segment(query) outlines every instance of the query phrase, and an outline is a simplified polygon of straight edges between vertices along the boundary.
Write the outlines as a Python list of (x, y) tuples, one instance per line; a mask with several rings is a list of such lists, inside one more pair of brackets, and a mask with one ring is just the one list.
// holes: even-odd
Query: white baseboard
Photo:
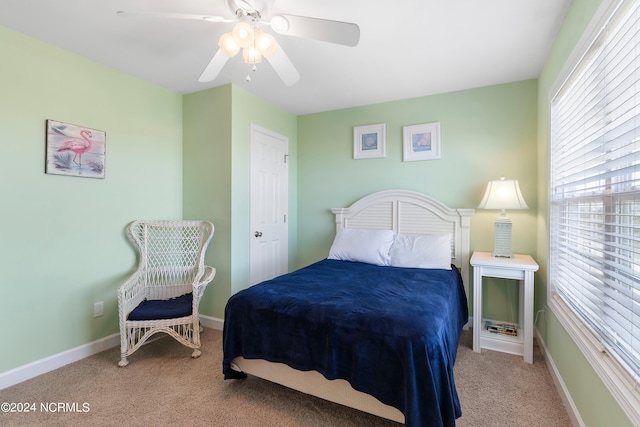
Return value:
[(219, 318), (209, 316), (201, 315), (200, 316), (200, 321), (202, 326), (213, 329), (219, 330), (223, 330), (223, 328), (224, 320)]
[(557, 390), (563, 402), (573, 426), (576, 427), (585, 427), (586, 425), (582, 419), (560, 374), (546, 346), (539, 333), (538, 329), (534, 328), (534, 331), (538, 344), (542, 350), (543, 355), (547, 366), (552, 377)]
[(11, 386), (43, 374), (59, 368), (66, 365), (101, 352), (119, 345), (120, 341), (120, 334), (114, 334), (103, 338), (62, 352), (1, 373), (0, 374), (0, 390), (7, 388)]
[[(120, 335), (117, 333), (100, 339), (27, 364), (4, 372), (0, 373), (0, 390), (1, 390), (51, 371), (93, 355), (120, 345)], [(201, 315), (200, 319), (202, 326), (213, 329), (222, 330), (223, 324), (223, 320), (218, 318)]]
[(472, 328), (473, 322), (473, 317), (469, 315), (467, 323), (463, 326), (463, 330), (468, 330), (471, 326)]

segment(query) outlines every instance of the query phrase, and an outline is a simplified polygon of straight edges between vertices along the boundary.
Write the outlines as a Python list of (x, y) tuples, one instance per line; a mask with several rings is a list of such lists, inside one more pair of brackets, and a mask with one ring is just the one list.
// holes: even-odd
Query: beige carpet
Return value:
[[(36, 404), (36, 413), (0, 413), (0, 426), (165, 426), (170, 425), (193, 426), (328, 426), (399, 426), (396, 423), (300, 393), (266, 381), (251, 377), (245, 380), (223, 380), (221, 372), (221, 331), (206, 329), (202, 335), (203, 353), (199, 359), (190, 359), (191, 351), (166, 337), (149, 344), (130, 357), (130, 365), (124, 368), (118, 368), (119, 348), (112, 349), (1, 391), (0, 402)], [(471, 352), (472, 334), (464, 330), (458, 352), (455, 373), (463, 414), (456, 424), (461, 427), (474, 426), (569, 426), (570, 422), (538, 347), (534, 347), (534, 364), (526, 364), (520, 357), (484, 350), (479, 354)], [(41, 404), (56, 412), (45, 413), (41, 408)], [(69, 408), (77, 412), (64, 412)]]

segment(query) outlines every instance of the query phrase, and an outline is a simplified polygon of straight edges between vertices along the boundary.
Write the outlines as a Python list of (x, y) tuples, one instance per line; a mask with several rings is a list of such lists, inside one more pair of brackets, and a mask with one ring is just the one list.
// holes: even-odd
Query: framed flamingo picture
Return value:
[(50, 174), (95, 178), (104, 178), (105, 174), (106, 132), (52, 120), (47, 120), (46, 133), (46, 164), (45, 173)]

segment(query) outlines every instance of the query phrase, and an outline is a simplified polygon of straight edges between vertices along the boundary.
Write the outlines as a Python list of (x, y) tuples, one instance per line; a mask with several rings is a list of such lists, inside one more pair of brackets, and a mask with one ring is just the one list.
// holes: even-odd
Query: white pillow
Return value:
[(390, 261), (389, 250), (394, 241), (395, 233), (393, 230), (375, 230), (344, 228), (338, 228), (328, 257), (329, 259), (360, 262), (384, 266), (388, 266)]
[(390, 250), (390, 265), (395, 267), (444, 269), (451, 270), (451, 248), (452, 234), (446, 234), (417, 235), (407, 234), (398, 234)]

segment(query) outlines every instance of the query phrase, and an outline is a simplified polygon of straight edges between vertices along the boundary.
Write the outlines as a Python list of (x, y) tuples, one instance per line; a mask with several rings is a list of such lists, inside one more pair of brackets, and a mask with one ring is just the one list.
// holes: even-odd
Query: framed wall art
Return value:
[(441, 158), (440, 127), (440, 122), (422, 124), (403, 127), (403, 162), (437, 159)]
[(47, 120), (46, 131), (46, 160), (45, 173), (50, 174), (95, 178), (105, 178), (106, 132), (52, 120)]
[(363, 159), (385, 157), (386, 155), (385, 141), (386, 137), (386, 124), (382, 123), (383, 124), (377, 124), (362, 126), (357, 126), (353, 128), (353, 137), (354, 141), (353, 154), (354, 159)]

